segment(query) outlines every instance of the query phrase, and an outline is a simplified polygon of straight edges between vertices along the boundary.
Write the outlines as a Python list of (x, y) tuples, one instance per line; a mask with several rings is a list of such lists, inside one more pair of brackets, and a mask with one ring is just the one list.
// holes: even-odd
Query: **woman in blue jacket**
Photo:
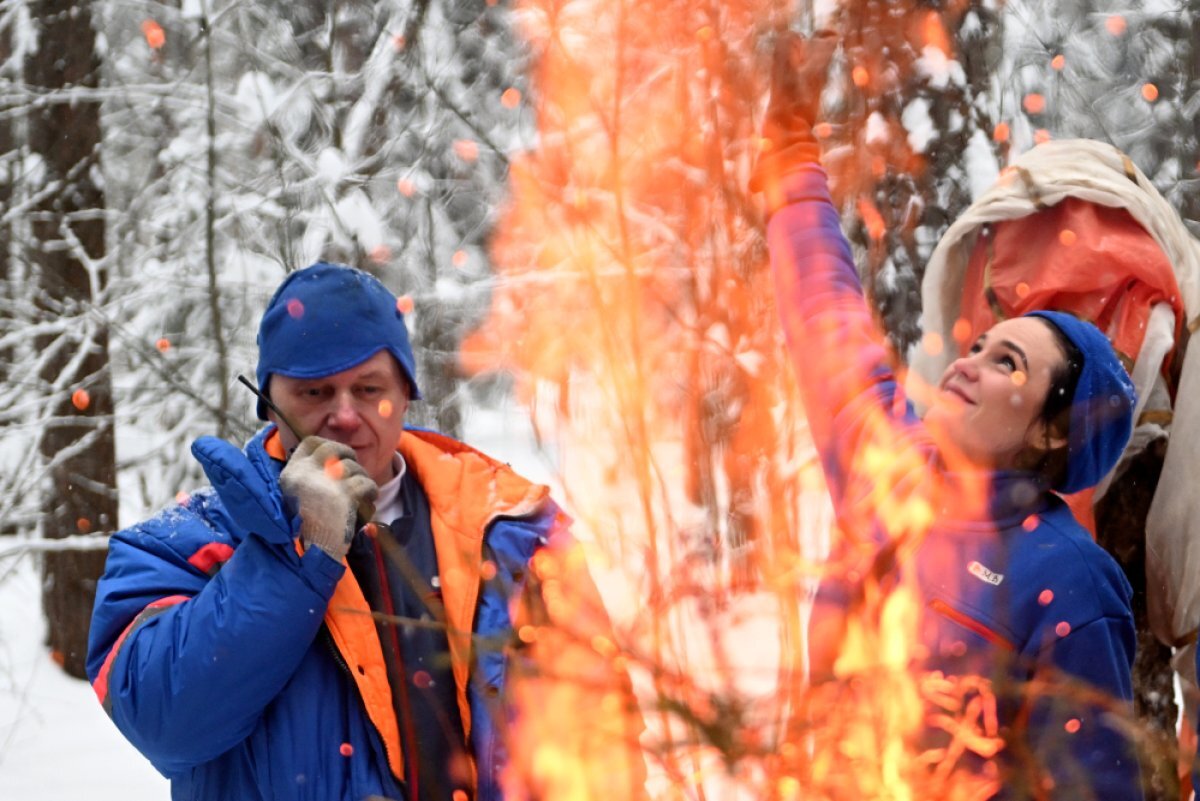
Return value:
[(809, 127), (834, 40), (823, 36), (807, 42), (788, 38), (780, 45), (764, 132), (769, 153), (757, 164), (752, 186), (765, 192), (769, 209), (768, 240), (780, 311), (810, 427), (844, 536), (836, 555), (844, 569), (830, 574), (819, 587), (810, 630), (812, 679), (833, 675), (844, 626), (867, 582), (887, 583), (909, 576), (921, 595), (920, 669), (990, 679), (997, 700), (1005, 797), (1141, 799), (1137, 759), (1119, 720), (1129, 712), (1135, 636), (1128, 583), (1114, 560), (1082, 529), (1058, 495), (1094, 486), (1115, 465), (1130, 435), (1134, 388), (1105, 338), (1094, 326), (1062, 313), (1042, 312), (1003, 321), (979, 333), (929, 392), (929, 411), (922, 421), (902, 395), (884, 344), (866, 304)]

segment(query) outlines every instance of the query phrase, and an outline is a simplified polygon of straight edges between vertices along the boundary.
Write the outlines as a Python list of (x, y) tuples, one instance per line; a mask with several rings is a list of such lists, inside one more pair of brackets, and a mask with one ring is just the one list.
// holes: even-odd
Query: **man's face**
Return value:
[(359, 365), (329, 376), (313, 379), (294, 378), (276, 374), (271, 376), (269, 390), (271, 400), (299, 431), (294, 432), (281, 422), (273, 411), (268, 412), (268, 418), (279, 426), (282, 443), (289, 451), (298, 444), (298, 436), (315, 435), (350, 446), (355, 452), (358, 461), (377, 484), (382, 485), (393, 476), (393, 456), (403, 429), (408, 402), (408, 386), (396, 362), (389, 352), (381, 351)]

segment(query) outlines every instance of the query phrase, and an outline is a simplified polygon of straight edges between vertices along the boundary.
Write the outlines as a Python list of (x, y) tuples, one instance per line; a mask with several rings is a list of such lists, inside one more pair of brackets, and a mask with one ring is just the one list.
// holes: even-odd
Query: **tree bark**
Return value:
[[(37, 283), (37, 307), (50, 319), (74, 319), (65, 332), (38, 342), (43, 357), (38, 379), (52, 389), (39, 448), (49, 472), (41, 490), (45, 536), (54, 538), (115, 528), (117, 520), (113, 402), (106, 327), (95, 309), (106, 280), (102, 263), (105, 252), (104, 194), (100, 181), (100, 109), (98, 101), (63, 97), (71, 89), (97, 87), (99, 70), (90, 2), (47, 0), (33, 6), (39, 46), (25, 61), (26, 82), (45, 99), (31, 108), (29, 119), (29, 147), (44, 163), (44, 183), (31, 218), (33, 239), (30, 256)], [(43, 566), (43, 606), (47, 621), (47, 646), (71, 676), (84, 677), (87, 636), (96, 583), (104, 564), (104, 551), (66, 551), (46, 554)]]

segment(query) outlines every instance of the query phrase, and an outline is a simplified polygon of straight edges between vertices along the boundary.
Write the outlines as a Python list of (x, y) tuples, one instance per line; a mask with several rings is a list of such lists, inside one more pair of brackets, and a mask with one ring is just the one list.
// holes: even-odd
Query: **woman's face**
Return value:
[(1055, 371), (1064, 363), (1065, 356), (1047, 322), (1037, 317), (1019, 317), (998, 323), (978, 339), (967, 354), (953, 362), (942, 376), (925, 421), (951, 463), (956, 456), (975, 466), (1004, 470), (1016, 466), (1018, 456), (1030, 446), (1043, 450), (1061, 446), (1065, 439), (1048, 435), (1047, 427), (1040, 417)]

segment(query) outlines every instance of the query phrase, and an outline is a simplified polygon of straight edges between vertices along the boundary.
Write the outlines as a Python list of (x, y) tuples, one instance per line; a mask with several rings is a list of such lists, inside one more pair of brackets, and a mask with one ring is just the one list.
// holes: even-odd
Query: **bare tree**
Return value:
[[(48, 471), (41, 487), (44, 534), (51, 538), (115, 527), (117, 515), (112, 381), (109, 366), (108, 333), (102, 316), (93, 311), (101, 302), (106, 285), (104, 195), (100, 182), (100, 106), (86, 94), (98, 86), (99, 73), (90, 3), (48, 0), (35, 6), (38, 45), (25, 62), (26, 83), (42, 98), (29, 109), (29, 142), (32, 153), (40, 160), (42, 180), (30, 212), (32, 227), (31, 257), (36, 278), (36, 304), (46, 321), (57, 324), (38, 338), (38, 377), (47, 400), (39, 447)], [(71, 675), (83, 677), (87, 634), (97, 580), (104, 564), (102, 551), (67, 551), (45, 554), (43, 604), (48, 624), (48, 644)]]

